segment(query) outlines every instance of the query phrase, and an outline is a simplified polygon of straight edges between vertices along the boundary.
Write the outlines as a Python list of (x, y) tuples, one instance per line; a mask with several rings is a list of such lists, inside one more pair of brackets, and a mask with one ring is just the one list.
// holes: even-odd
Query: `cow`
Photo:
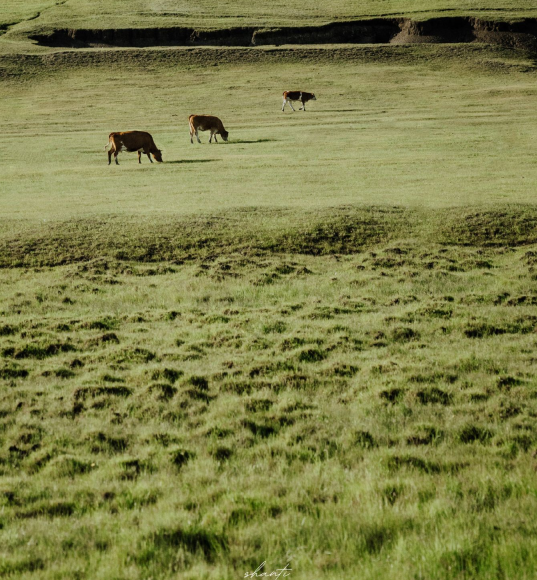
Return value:
[(198, 135), (198, 131), (210, 131), (210, 136), (209, 143), (211, 143), (214, 135), (215, 142), (217, 143), (216, 134), (220, 134), (225, 142), (226, 140), (227, 142), (229, 133), (225, 129), (222, 122), (218, 117), (207, 115), (189, 115), (189, 124), (191, 143), (193, 143), (193, 135), (195, 134), (198, 143), (201, 143)]
[(109, 141), (105, 148), (108, 149), (108, 164), (111, 164), (112, 155), (114, 155), (116, 165), (119, 165), (117, 157), (120, 151), (138, 152), (138, 161), (141, 165), (141, 157), (142, 153), (147, 155), (152, 164), (151, 153), (157, 162), (162, 162), (162, 152), (157, 147), (152, 137), (148, 132), (140, 131), (127, 131), (125, 132), (112, 132), (109, 136)]
[(302, 101), (302, 106), (299, 110), (305, 110), (305, 103), (311, 100), (316, 100), (316, 96), (312, 93), (301, 91), (283, 91), (283, 101), (282, 112), (284, 109), (287, 102), (293, 111), (295, 111), (292, 105), (291, 101)]

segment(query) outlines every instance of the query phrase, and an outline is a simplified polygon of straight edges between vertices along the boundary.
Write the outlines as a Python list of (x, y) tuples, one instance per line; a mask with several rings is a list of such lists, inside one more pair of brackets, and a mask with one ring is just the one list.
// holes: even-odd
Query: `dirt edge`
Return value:
[(332, 23), (320, 26), (270, 28), (246, 27), (212, 30), (198, 30), (186, 27), (105, 29), (69, 29), (63, 28), (31, 34), (29, 38), (42, 46), (78, 48), (111, 47), (190, 46), (250, 46), (320, 44), (405, 44), (428, 43), (461, 43), (480, 42), (527, 49), (537, 50), (537, 19), (533, 18), (519, 20), (514, 22), (484, 20), (474, 17), (439, 17), (417, 22), (407, 18), (380, 18)]

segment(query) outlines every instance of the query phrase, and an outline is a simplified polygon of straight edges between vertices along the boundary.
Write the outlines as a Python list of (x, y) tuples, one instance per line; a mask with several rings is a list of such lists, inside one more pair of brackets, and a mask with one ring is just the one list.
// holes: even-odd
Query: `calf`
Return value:
[(299, 110), (305, 110), (305, 103), (311, 100), (316, 100), (316, 96), (312, 93), (301, 91), (285, 91), (283, 94), (283, 101), (282, 112), (284, 109), (287, 102), (293, 111), (295, 111), (292, 105), (291, 101), (302, 101), (302, 106)]
[(120, 151), (138, 152), (138, 162), (141, 163), (141, 153), (146, 154), (152, 164), (151, 153), (157, 162), (163, 162), (162, 153), (156, 146), (152, 137), (149, 133), (141, 131), (128, 131), (126, 132), (114, 132), (109, 135), (109, 142), (105, 147), (105, 151), (108, 147), (108, 164), (111, 164), (112, 155), (114, 155), (115, 163), (119, 165), (117, 157)]
[(198, 135), (198, 131), (203, 131), (210, 130), (210, 137), (209, 141), (211, 144), (213, 136), (217, 143), (216, 134), (220, 134), (225, 142), (226, 140), (227, 142), (229, 133), (225, 129), (222, 122), (218, 117), (207, 115), (190, 115), (189, 120), (189, 124), (191, 143), (193, 143), (193, 135), (195, 134), (198, 143), (201, 143)]

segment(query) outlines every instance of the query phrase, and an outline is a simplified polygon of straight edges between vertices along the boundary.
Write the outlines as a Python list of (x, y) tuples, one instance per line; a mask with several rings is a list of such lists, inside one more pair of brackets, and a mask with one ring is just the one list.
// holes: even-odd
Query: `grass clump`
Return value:
[(20, 347), (10, 347), (3, 349), (2, 353), (4, 357), (11, 357), (17, 359), (26, 359), (28, 358), (43, 359), (61, 354), (67, 352), (72, 352), (77, 350), (73, 344), (69, 343), (65, 343), (55, 342), (55, 343), (33, 344), (27, 344)]
[(462, 443), (471, 443), (478, 442), (485, 443), (489, 441), (492, 437), (492, 433), (490, 429), (477, 425), (469, 424), (461, 428), (458, 435), (459, 439)]
[(176, 528), (158, 530), (150, 535), (145, 542), (149, 545), (136, 555), (136, 559), (142, 566), (155, 560), (168, 559), (173, 557), (173, 553), (179, 549), (183, 549), (192, 554), (200, 553), (204, 559), (210, 562), (214, 561), (217, 556), (228, 549), (228, 545), (227, 538), (223, 535), (198, 527), (192, 526), (185, 529), (180, 527)]

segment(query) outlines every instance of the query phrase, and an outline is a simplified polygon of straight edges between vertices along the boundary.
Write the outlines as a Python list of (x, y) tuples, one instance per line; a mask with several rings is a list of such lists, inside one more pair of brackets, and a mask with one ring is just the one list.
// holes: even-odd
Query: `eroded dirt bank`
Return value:
[(204, 31), (186, 27), (123, 29), (58, 29), (31, 35), (31, 39), (42, 45), (81, 48), (100, 46), (119, 47), (176, 46), (251, 46), (294, 44), (365, 44), (458, 43), (483, 42), (537, 50), (537, 19), (526, 19), (515, 22), (499, 22), (487, 21), (472, 17), (443, 17), (420, 21), (415, 21), (405, 18), (382, 18), (335, 23), (319, 26), (270, 28), (244, 27)]

